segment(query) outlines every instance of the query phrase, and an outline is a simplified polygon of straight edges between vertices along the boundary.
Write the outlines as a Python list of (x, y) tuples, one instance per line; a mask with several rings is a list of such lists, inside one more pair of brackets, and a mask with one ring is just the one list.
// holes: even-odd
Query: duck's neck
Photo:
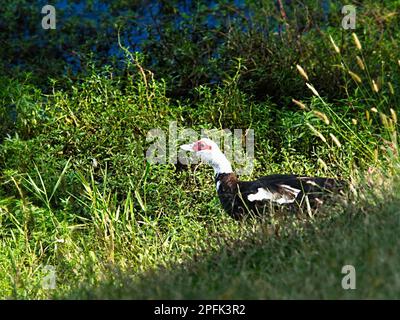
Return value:
[(212, 161), (211, 164), (214, 169), (215, 175), (233, 173), (232, 167), (229, 161), (226, 157), (221, 151)]

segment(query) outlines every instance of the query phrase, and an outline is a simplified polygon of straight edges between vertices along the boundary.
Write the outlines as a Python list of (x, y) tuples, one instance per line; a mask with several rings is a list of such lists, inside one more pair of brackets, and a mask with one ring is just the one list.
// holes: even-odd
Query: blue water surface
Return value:
[[(147, 40), (160, 41), (159, 24), (164, 17), (161, 10), (162, 3), (158, 1), (141, 1), (134, 11), (123, 8), (113, 11), (111, 1), (93, 0), (78, 0), (74, 1), (58, 0), (53, 3), (57, 14), (57, 31), (63, 36), (63, 28), (72, 18), (82, 32), (82, 37), (96, 37), (92, 34), (84, 35), (85, 27), (89, 26), (107, 38), (108, 44), (95, 44), (90, 48), (95, 56), (100, 55), (111, 61), (123, 61), (124, 53), (119, 46), (117, 41), (115, 19), (122, 17), (128, 17), (120, 31), (121, 44), (133, 52), (143, 52), (143, 46)], [(175, 10), (172, 19), (174, 25), (178, 31), (183, 27), (190, 31), (190, 19), (195, 16), (199, 6), (209, 9), (210, 13), (206, 17), (204, 22), (207, 28), (211, 30), (219, 28), (223, 23), (231, 23), (240, 28), (245, 32), (252, 28), (267, 35), (271, 32), (280, 33), (285, 31), (285, 26), (281, 24), (272, 17), (268, 18), (270, 30), (259, 30), (253, 23), (254, 12), (245, 0), (223, 1), (212, 0), (206, 1), (179, 0), (171, 3)], [(80, 55), (72, 48), (65, 50), (59, 47), (62, 57), (66, 63), (66, 70), (76, 74), (81, 68), (82, 64)], [(40, 49), (49, 45), (47, 34), (48, 30), (43, 30), (39, 24), (38, 29), (33, 35), (26, 26), (23, 38), (28, 40), (35, 36), (35, 43)], [(221, 3), (225, 3), (236, 8), (228, 16), (222, 17), (215, 14)], [(323, 14), (323, 19), (327, 22), (331, 0), (321, 0), (321, 7)], [(290, 6), (293, 1), (287, 0), (283, 1), (287, 15), (291, 14)], [(47, 0), (37, 0), (38, 7), (42, 7), (50, 2)], [(68, 34), (62, 43), (68, 47)], [(218, 53), (214, 52), (210, 55), (218, 58)], [(279, 9), (278, 2), (274, 1), (275, 5)], [(18, 64), (23, 64), (23, 61), (17, 61)], [(244, 24), (242, 17), (246, 20)], [(35, 15), (30, 18), (37, 18)], [(133, 13), (134, 17), (130, 18)]]

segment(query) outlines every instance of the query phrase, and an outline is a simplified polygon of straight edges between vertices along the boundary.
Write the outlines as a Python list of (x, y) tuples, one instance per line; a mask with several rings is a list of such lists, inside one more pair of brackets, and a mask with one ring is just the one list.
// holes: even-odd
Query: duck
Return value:
[(250, 214), (257, 215), (264, 214), (270, 211), (270, 207), (277, 207), (287, 208), (291, 211), (306, 208), (308, 211), (318, 209), (324, 202), (327, 199), (338, 193), (342, 193), (346, 185), (345, 181), (333, 178), (321, 177), (312, 177), (293, 174), (274, 174), (261, 177), (253, 181), (240, 181), (234, 172), (231, 163), (215, 142), (208, 138), (203, 138), (198, 141), (180, 146), (180, 149), (193, 153), (203, 162), (212, 166), (214, 170), (216, 188), (219, 199), (224, 210), (233, 218), (238, 220)]

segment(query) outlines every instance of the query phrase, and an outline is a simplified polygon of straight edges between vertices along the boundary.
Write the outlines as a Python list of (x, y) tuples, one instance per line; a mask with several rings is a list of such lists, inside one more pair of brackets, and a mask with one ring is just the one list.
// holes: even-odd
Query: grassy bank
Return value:
[[(132, 277), (129, 272), (121, 274), (110, 270), (109, 278), (101, 283), (98, 287), (84, 286), (70, 294), (68, 298), (89, 299), (270, 299), (397, 299), (400, 294), (400, 274), (397, 267), (400, 262), (397, 250), (399, 245), (398, 232), (400, 225), (399, 198), (389, 198), (369, 209), (353, 208), (339, 214), (329, 209), (330, 218), (312, 222), (306, 226), (287, 221), (279, 225), (282, 231), (278, 232), (266, 223), (254, 222), (252, 230), (248, 226), (241, 226), (248, 232), (244, 239), (231, 241), (210, 252), (198, 253), (183, 263), (172, 267), (145, 273), (137, 277)], [(341, 269), (346, 265), (353, 265), (356, 271), (356, 290), (344, 290), (341, 283), (344, 276)]]

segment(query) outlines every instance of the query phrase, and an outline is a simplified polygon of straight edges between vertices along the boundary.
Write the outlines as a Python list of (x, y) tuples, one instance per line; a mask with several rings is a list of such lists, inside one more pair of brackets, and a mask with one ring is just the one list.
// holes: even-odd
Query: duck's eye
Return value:
[(198, 141), (195, 147), (195, 149), (196, 151), (211, 150), (211, 147), (204, 142), (200, 141), (202, 142)]

